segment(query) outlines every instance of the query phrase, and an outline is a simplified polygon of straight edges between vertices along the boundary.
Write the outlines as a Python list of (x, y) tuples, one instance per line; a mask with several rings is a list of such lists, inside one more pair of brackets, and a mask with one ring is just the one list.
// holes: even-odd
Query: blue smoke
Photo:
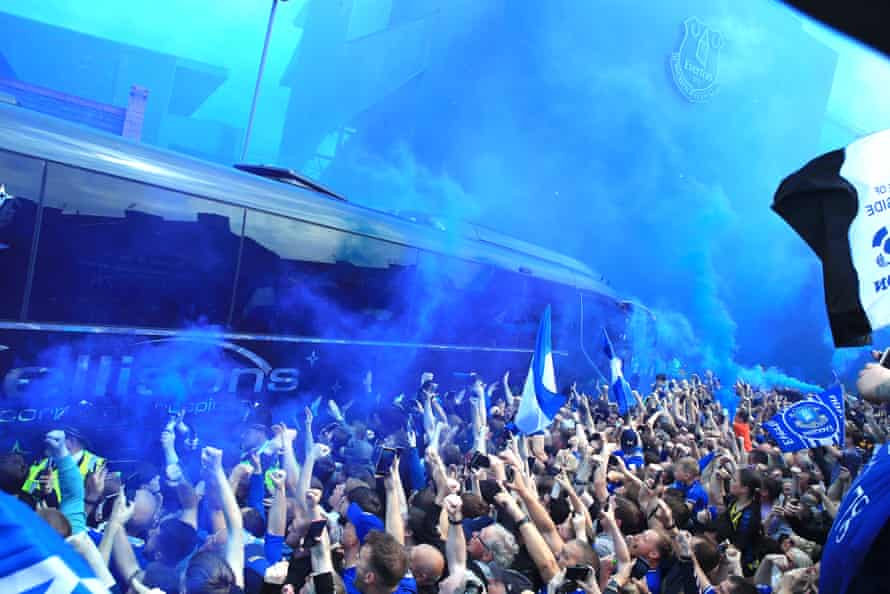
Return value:
[[(576, 257), (605, 275), (617, 292), (655, 311), (654, 329), (642, 320), (631, 320), (635, 364), (644, 373), (715, 370), (728, 385), (738, 378), (766, 387), (780, 385), (810, 391), (833, 380), (832, 368), (848, 380), (865, 355), (834, 351), (825, 340), (826, 321), (818, 263), (805, 245), (767, 208), (779, 180), (814, 156), (852, 139), (832, 123), (846, 113), (836, 105), (835, 76), (846, 59), (779, 3), (691, 2), (630, 5), (610, 2), (482, 3), (477, 2), (355, 3), (348, 10), (323, 0), (280, 4), (250, 159), (273, 162), (314, 175), (355, 202), (383, 210), (434, 218), (430, 231), (458, 238), (461, 223), (470, 221)], [(188, 118), (166, 116), (154, 143), (185, 143), (195, 121), (219, 123), (237, 131), (244, 127), (268, 7), (229, 0), (209, 6), (186, 6), (172, 0), (128, 3), (128, 19), (121, 21), (106, 7), (84, 12), (59, 0), (8, 9), (24, 16), (227, 68), (226, 81)], [(705, 103), (691, 104), (678, 92), (667, 63), (683, 40), (683, 20), (695, 15), (726, 40), (719, 52), (718, 92)], [(349, 328), (366, 321), (349, 319), (314, 286), (298, 298), (319, 298), (318, 310)], [(188, 150), (228, 163), (235, 159), (234, 145), (225, 149), (189, 145)], [(87, 97), (103, 85), (80, 76), (73, 90)], [(44, 69), (36, 81), (52, 86), (53, 69)], [(437, 314), (438, 302), (426, 310), (430, 324)]]

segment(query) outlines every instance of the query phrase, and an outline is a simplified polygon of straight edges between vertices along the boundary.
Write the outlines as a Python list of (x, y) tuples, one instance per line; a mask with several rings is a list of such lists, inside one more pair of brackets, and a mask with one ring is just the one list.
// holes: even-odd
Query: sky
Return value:
[[(278, 6), (249, 160), (305, 169), (308, 164), (278, 150), (287, 133), (287, 105), (295, 92), (316, 108), (313, 117), (358, 130), (326, 170), (314, 172), (324, 183), (359, 203), (383, 210), (425, 211), (449, 219), (470, 220), (574, 256), (605, 276), (616, 291), (656, 311), (660, 366), (677, 359), (685, 369), (713, 367), (757, 381), (828, 383), (834, 370), (850, 380), (864, 353), (833, 350), (828, 332), (818, 260), (769, 207), (777, 183), (807, 160), (862, 135), (890, 126), (890, 106), (883, 97), (890, 82), (889, 61), (796, 15), (779, 3), (681, 0), (658, 5), (607, 0), (437, 2), (425, 0), (423, 45), (404, 53), (368, 41), (369, 52), (380, 51), (383, 74), (399, 70), (393, 61), (421, 60), (424, 71), (407, 92), (383, 94), (372, 110), (357, 103), (355, 89), (335, 89), (337, 100), (326, 102), (311, 95), (333, 79), (372, 80), (359, 64), (325, 62), (337, 35), (321, 9), (355, 11), (359, 25), (370, 27), (396, 9), (394, 0), (291, 0)], [(271, 3), (252, 0), (135, 0), (125, 3), (46, 0), (5, 4), (1, 10), (51, 24), (224, 67), (230, 78), (195, 112), (196, 117), (244, 127)], [(669, 57), (682, 43), (684, 19), (694, 16), (724, 39), (716, 51), (718, 91), (704, 103), (691, 103), (680, 94), (668, 70)], [(305, 59), (293, 86), (282, 86), (293, 56), (307, 39), (320, 59)]]

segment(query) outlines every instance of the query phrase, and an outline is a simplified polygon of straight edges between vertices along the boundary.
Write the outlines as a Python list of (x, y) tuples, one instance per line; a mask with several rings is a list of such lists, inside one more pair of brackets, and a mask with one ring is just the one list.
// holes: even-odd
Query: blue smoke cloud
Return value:
[[(798, 18), (778, 3), (689, 2), (633, 6), (608, 2), (486, 3), (419, 3), (438, 12), (421, 37), (430, 41), (394, 56), (386, 45), (408, 37), (407, 28), (363, 38), (363, 60), (342, 63), (343, 29), (363, 24), (357, 16), (331, 14), (325, 0), (281, 4), (257, 121), (256, 154), (304, 172), (328, 135), (352, 129), (320, 175), (325, 183), (356, 202), (383, 210), (435, 218), (430, 233), (451, 233), (467, 220), (574, 256), (604, 274), (619, 293), (653, 310), (655, 327), (640, 319), (631, 320), (635, 364), (644, 372), (714, 369), (729, 384), (737, 377), (763, 386), (784, 385), (809, 390), (832, 381), (832, 368), (848, 380), (866, 355), (833, 350), (827, 341), (819, 265), (806, 246), (767, 208), (779, 180), (811, 157), (835, 146), (826, 121), (838, 58), (835, 50), (803, 29)], [(99, 9), (86, 15), (60, 0), (15, 10), (26, 16), (230, 68), (230, 79), (198, 111), (198, 117), (243, 127), (267, 11), (229, 0), (171, 23), (156, 3), (130, 3), (126, 23)], [(668, 71), (668, 56), (682, 41), (684, 20), (693, 14), (726, 38), (718, 57), (720, 91), (705, 104), (691, 104), (680, 96)], [(278, 150), (282, 136), (293, 142), (293, 114), (285, 111), (288, 98), (314, 108), (295, 117), (326, 122), (319, 134), (292, 151)], [(314, 286), (308, 295), (328, 317), (343, 313)], [(424, 63), (418, 76), (385, 79), (400, 63)], [(171, 133), (180, 125), (172, 118), (164, 124)], [(222, 37), (242, 40), (236, 44), (219, 43)], [(341, 319), (345, 326), (362, 320)]]
[[(801, 33), (793, 16), (766, 7), (761, 12), (720, 7), (706, 20), (729, 40), (720, 66), (724, 86), (708, 107), (684, 103), (663, 71), (667, 52), (677, 46), (683, 14), (665, 6), (659, 15), (627, 14), (627, 8), (551, 3), (544, 7), (488, 15), (477, 28), (467, 30), (436, 65), (444, 80), (460, 81), (460, 94), (453, 87), (424, 86), (400, 117), (412, 130), (409, 138), (397, 131), (358, 133), (325, 175), (327, 181), (377, 209), (419, 202), (417, 208), (448, 217), (494, 222), (501, 230), (570, 254), (601, 270), (618, 290), (656, 311), (655, 337), (636, 334), (634, 353), (646, 367), (668, 371), (678, 359), (686, 370), (715, 369), (726, 380), (744, 379), (762, 386), (784, 385), (813, 390), (830, 379), (830, 352), (821, 341), (824, 317), (815, 258), (767, 207), (779, 179), (819, 151), (819, 132), (831, 84), (833, 55)], [(751, 88), (772, 88), (791, 75), (795, 91), (750, 102)], [(810, 73), (789, 72), (783, 60), (799, 51), (810, 52), (814, 68)], [(648, 24), (647, 39), (627, 34), (634, 21)], [(783, 118), (809, 130), (791, 137)], [(441, 112), (440, 120), (425, 123), (423, 114)], [(652, 29), (654, 21), (674, 24)]]

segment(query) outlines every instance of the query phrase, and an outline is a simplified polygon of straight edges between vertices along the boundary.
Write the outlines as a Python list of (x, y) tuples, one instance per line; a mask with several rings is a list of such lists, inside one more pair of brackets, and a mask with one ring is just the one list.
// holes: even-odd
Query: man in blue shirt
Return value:
[(674, 472), (676, 480), (670, 487), (681, 491), (686, 499), (686, 503), (692, 512), (694, 517), (701, 511), (706, 509), (708, 505), (708, 497), (706, 492), (699, 480), (699, 465), (695, 458), (690, 457), (680, 458), (676, 465)]
[(391, 594), (395, 592), (402, 594), (416, 594), (416, 585), (413, 579), (405, 577), (408, 567), (408, 558), (403, 546), (390, 534), (373, 529), (365, 536), (356, 565), (345, 570), (342, 575), (347, 594)]
[(645, 462), (639, 436), (637, 432), (632, 429), (628, 428), (621, 433), (620, 441), (621, 449), (614, 451), (614, 455), (622, 458), (628, 468), (633, 470), (644, 466)]

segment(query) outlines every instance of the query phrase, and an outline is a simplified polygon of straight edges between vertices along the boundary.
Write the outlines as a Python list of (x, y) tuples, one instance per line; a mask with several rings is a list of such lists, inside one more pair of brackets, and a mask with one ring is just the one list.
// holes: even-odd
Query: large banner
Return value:
[[(863, 567), (862, 563), (866, 560), (879, 534), (884, 528), (890, 514), (890, 446), (884, 444), (877, 448), (870, 462), (860, 474), (848, 491), (838, 510), (822, 554), (819, 590), (822, 594), (845, 594), (854, 579), (868, 580), (870, 576), (884, 575), (885, 571), (872, 565)], [(867, 563), (885, 563), (885, 557), (872, 555)]]
[(783, 452), (791, 452), (826, 445), (843, 445), (845, 428), (843, 390), (839, 384), (813, 398), (799, 401), (781, 411), (763, 425), (776, 441)]

